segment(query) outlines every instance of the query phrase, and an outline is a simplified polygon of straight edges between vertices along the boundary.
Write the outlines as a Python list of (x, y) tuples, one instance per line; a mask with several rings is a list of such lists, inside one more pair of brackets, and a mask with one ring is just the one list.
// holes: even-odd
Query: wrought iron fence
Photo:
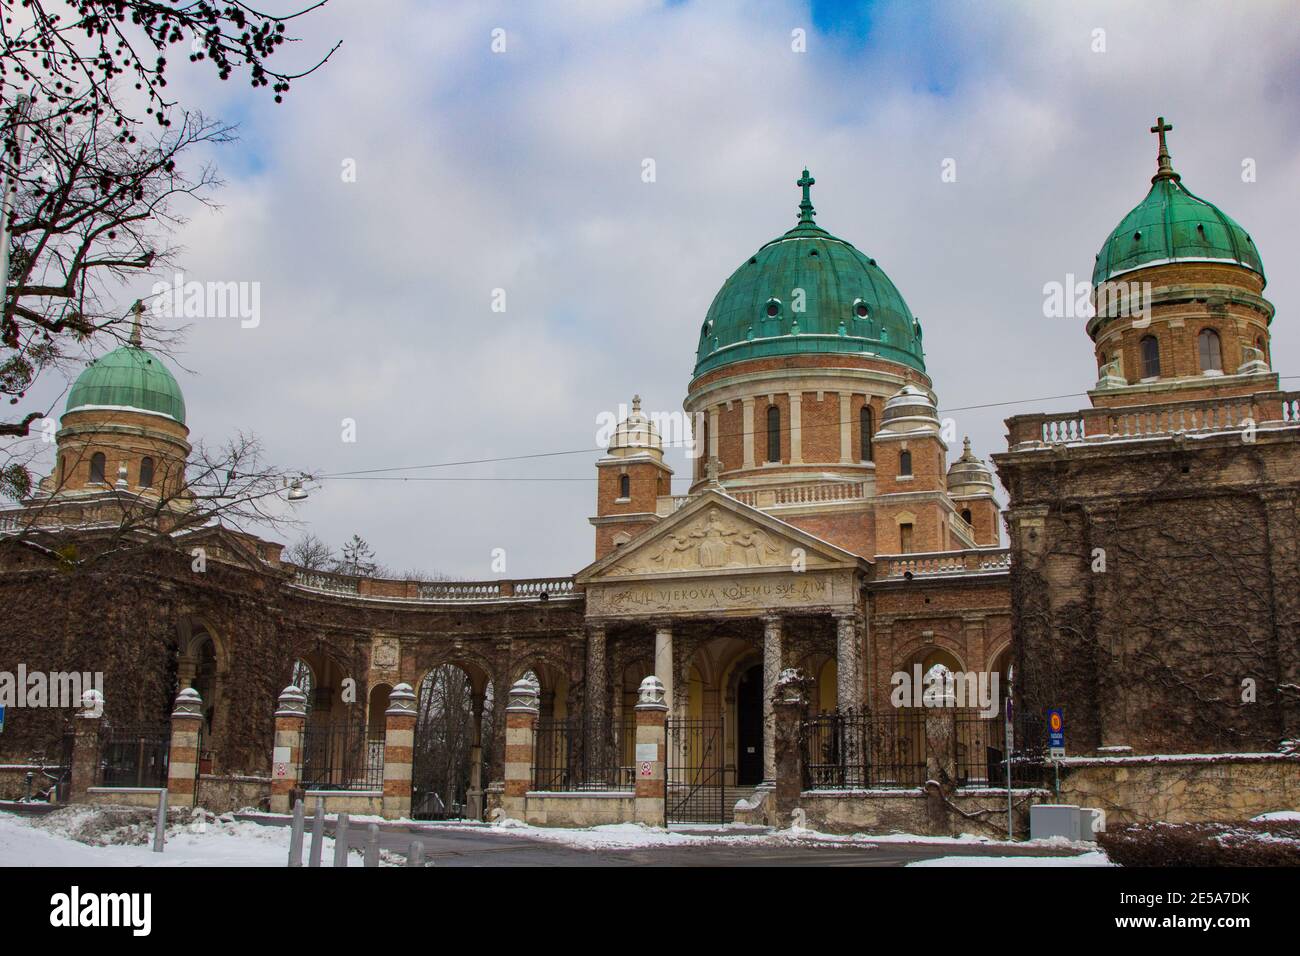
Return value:
[(635, 784), (631, 766), (625, 766), (619, 758), (621, 747), (607, 732), (588, 735), (582, 721), (577, 718), (538, 720), (535, 725), (533, 764), (533, 790), (569, 792), (578, 791), (631, 790)]
[(107, 787), (167, 787), (168, 759), (171, 732), (169, 723), (148, 725), (109, 726), (102, 733), (100, 744), (101, 785)]
[(806, 789), (907, 788), (921, 786), (926, 778), (926, 745), (924, 713), (908, 709), (879, 714), (851, 709), (817, 714), (803, 723), (801, 736)]
[(666, 799), (665, 814), (667, 823), (730, 823), (734, 815), (734, 787), (731, 800), (728, 796), (724, 725), (721, 720), (669, 718), (666, 725), (666, 754), (665, 771)]
[(382, 738), (368, 738), (363, 723), (353, 720), (308, 722), (304, 730), (301, 754), (300, 780), (304, 789), (331, 790), (383, 790), (384, 742)]
[[(930, 743), (926, 733), (926, 710), (902, 709), (881, 714), (851, 710), (820, 713), (803, 722), (801, 737), (805, 788), (816, 790), (866, 788), (908, 788), (922, 785), (927, 778)], [(979, 711), (953, 710), (952, 752), (941, 756), (954, 767), (957, 787), (1005, 787), (1007, 770), (1006, 722), (1000, 715), (988, 716)], [(1044, 722), (1032, 717), (1019, 721), (1011, 761), (1011, 780), (1014, 787), (1040, 787), (1046, 782), (1047, 765), (1043, 751)]]

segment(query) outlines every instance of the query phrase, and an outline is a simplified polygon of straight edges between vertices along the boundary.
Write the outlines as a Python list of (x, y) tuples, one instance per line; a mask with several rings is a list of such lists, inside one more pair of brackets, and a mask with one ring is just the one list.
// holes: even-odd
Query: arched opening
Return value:
[(139, 485), (143, 488), (151, 488), (154, 482), (154, 460), (150, 456), (145, 456), (141, 461), (139, 471)]
[(630, 476), (626, 474), (621, 474), (619, 478), (619, 499), (630, 499)]
[(873, 414), (870, 405), (864, 404), (860, 410), (859, 423), (861, 452), (860, 460), (864, 462), (873, 461), (872, 437), (874, 433)]
[(1221, 341), (1218, 334), (1214, 329), (1204, 328), (1198, 334), (1198, 348), (1200, 368), (1203, 372), (1208, 371), (1222, 371)]
[(1142, 374), (1143, 379), (1160, 377), (1160, 358), (1158, 340), (1153, 336), (1148, 335), (1143, 337), (1140, 342), (1140, 355)]
[(495, 703), (492, 683), (482, 672), (449, 663), (432, 668), (421, 681), (417, 693), (417, 709), (412, 772), (412, 817), (418, 819), (480, 819), (483, 811), (483, 779), (486, 765), (490, 766), (494, 736)]
[(973, 516), (970, 508), (964, 508), (961, 512), (962, 519), (969, 525), (973, 524)]
[(106, 459), (104, 453), (100, 452), (95, 452), (92, 456), (90, 461), (89, 482), (94, 483), (105, 483), (106, 465)]
[(771, 462), (781, 462), (781, 443), (780, 439), (781, 423), (780, 408), (776, 405), (769, 405), (767, 411), (767, 454), (766, 461)]
[(372, 741), (377, 740), (381, 742), (385, 739), (386, 729), (387, 711), (392, 691), (392, 685), (385, 683), (379, 683), (372, 688), (369, 695), (367, 713), (367, 739)]
[(912, 475), (912, 456), (911, 452), (907, 450), (900, 451), (899, 464), (899, 476), (908, 476)]
[(754, 786), (763, 780), (764, 753), (763, 712), (763, 669), (761, 664), (755, 664), (748, 667), (741, 673), (736, 692), (737, 730), (736, 781), (737, 786)]

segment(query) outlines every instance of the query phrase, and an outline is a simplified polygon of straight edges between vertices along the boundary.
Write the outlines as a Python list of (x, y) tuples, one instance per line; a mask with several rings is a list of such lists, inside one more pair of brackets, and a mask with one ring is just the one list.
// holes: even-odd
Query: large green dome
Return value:
[(1142, 267), (1177, 261), (1198, 261), (1235, 263), (1264, 277), (1262, 261), (1251, 237), (1241, 226), (1211, 203), (1194, 195), (1182, 184), (1180, 175), (1174, 171), (1164, 139), (1164, 132), (1173, 129), (1160, 118), (1151, 132), (1160, 132), (1158, 168), (1149, 193), (1119, 224), (1108, 237), (1097, 256), (1093, 277), (1094, 286), (1125, 272)]
[(133, 344), (121, 347), (91, 362), (77, 379), (69, 394), (66, 411), (70, 412), (84, 407), (106, 407), (140, 409), (165, 415), (182, 424), (185, 420), (185, 405), (181, 391), (174, 377), (158, 358)]
[[(800, 182), (804, 195), (797, 226), (763, 246), (728, 278), (714, 298), (701, 329), (694, 375), (748, 359), (809, 353), (846, 353), (877, 356), (925, 372), (920, 327), (896, 287), (871, 258), (815, 224), (808, 188), (814, 183), (806, 169)], [(803, 311), (798, 311), (797, 290), (803, 290)]]

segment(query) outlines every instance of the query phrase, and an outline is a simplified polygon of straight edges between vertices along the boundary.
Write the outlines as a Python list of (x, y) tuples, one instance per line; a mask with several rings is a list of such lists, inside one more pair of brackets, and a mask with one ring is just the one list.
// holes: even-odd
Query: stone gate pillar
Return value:
[(273, 743), (270, 809), (272, 813), (288, 813), (290, 809), (290, 793), (298, 787), (299, 781), (303, 732), (306, 720), (306, 699), (302, 690), (290, 684), (281, 692), (275, 714), (275, 727)]
[(74, 735), (69, 802), (86, 802), (88, 789), (98, 785), (100, 756), (99, 736), (104, 707), (104, 697), (99, 691), (91, 689), (83, 693), (81, 707), (74, 719)]
[(389, 706), (385, 712), (385, 728), (382, 813), (388, 819), (408, 817), (411, 812), (412, 777), (415, 727), (417, 718), (416, 696), (410, 684), (398, 683), (390, 693)]
[(664, 826), (666, 822), (665, 802), (666, 792), (665, 769), (666, 747), (666, 721), (668, 710), (663, 683), (653, 674), (642, 681), (635, 710), (636, 730), (634, 755), (635, 790), (634, 820), (647, 825)]
[(535, 726), (539, 714), (538, 699), (538, 686), (527, 678), (522, 678), (510, 689), (505, 724), (505, 777), (502, 807), (506, 817), (521, 820), (525, 820), (527, 795), (532, 786)]
[(803, 769), (801, 743), (801, 727), (805, 711), (809, 681), (800, 669), (790, 668), (782, 671), (776, 685), (772, 701), (774, 713), (775, 737), (774, 755), (775, 773), (774, 811), (778, 825), (788, 825), (792, 811), (799, 806), (803, 785)]
[(774, 701), (777, 685), (782, 669), (782, 622), (778, 615), (769, 615), (764, 618), (763, 661), (763, 780), (759, 787), (770, 789), (775, 786), (776, 774), (775, 720)]
[(167, 787), (169, 803), (175, 806), (192, 806), (196, 804), (197, 790), (197, 776), (202, 719), (202, 701), (198, 692), (191, 687), (187, 687), (178, 693), (171, 716), (171, 736), (170, 740)]

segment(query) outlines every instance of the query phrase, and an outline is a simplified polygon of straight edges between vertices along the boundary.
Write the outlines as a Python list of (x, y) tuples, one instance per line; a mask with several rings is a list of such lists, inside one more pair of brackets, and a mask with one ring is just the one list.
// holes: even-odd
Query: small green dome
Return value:
[[(809, 353), (846, 353), (877, 356), (925, 372), (920, 326), (894, 284), (870, 257), (815, 224), (808, 189), (814, 182), (806, 169), (798, 184), (804, 189), (798, 224), (789, 231), (764, 245), (729, 277), (713, 300), (701, 329), (694, 375), (748, 359)], [(796, 289), (804, 291), (801, 304)]]
[(174, 377), (158, 358), (134, 344), (121, 347), (91, 362), (78, 377), (69, 394), (66, 412), (86, 407), (134, 408), (166, 415), (181, 424), (185, 423), (185, 405), (181, 391)]
[(1157, 171), (1148, 194), (1113, 230), (1098, 253), (1093, 275), (1094, 286), (1115, 276), (1141, 267), (1176, 261), (1199, 261), (1235, 263), (1264, 277), (1262, 261), (1251, 237), (1241, 226), (1211, 203), (1194, 195), (1182, 184), (1180, 175), (1174, 171), (1164, 140), (1164, 131), (1172, 129), (1160, 118), (1151, 132), (1161, 132)]

